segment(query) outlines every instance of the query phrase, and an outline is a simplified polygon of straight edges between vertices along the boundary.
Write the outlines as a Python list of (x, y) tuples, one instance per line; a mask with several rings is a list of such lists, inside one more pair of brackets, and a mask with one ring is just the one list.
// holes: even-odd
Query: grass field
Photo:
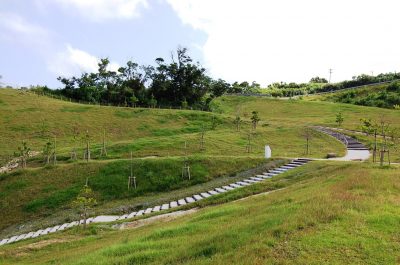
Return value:
[[(252, 189), (271, 191), (272, 182), (279, 183), (286, 188), (274, 192), (216, 206), (202, 208), (195, 213), (167, 223), (156, 223), (141, 228), (115, 231), (103, 226), (95, 226), (89, 230), (91, 235), (84, 235), (77, 229), (54, 234), (43, 239), (30, 240), (3, 247), (0, 251), (0, 264), (208, 264), (348, 264), (397, 264), (400, 260), (400, 247), (399, 234), (400, 224), (398, 168), (381, 168), (366, 163), (313, 162), (308, 165), (285, 174), (276, 179), (235, 191), (246, 195)], [(215, 198), (222, 201), (233, 195), (227, 193)]]
[(191, 157), (190, 160), (192, 180), (182, 179), (181, 173), (183, 162), (183, 158), (169, 158), (145, 159), (133, 159), (133, 172), (137, 178), (138, 189), (127, 190), (127, 177), (130, 173), (130, 160), (99, 161), (87, 164), (83, 163), (78, 163), (17, 171), (0, 176), (0, 210), (2, 214), (0, 221), (0, 229), (10, 228), (0, 233), (2, 236), (25, 223), (26, 229), (33, 229), (31, 225), (37, 223), (41, 227), (49, 219), (56, 223), (78, 219), (77, 215), (71, 206), (72, 202), (85, 182), (87, 177), (91, 187), (95, 191), (98, 204), (93, 213), (99, 214), (103, 212), (118, 214), (136, 209), (141, 209), (190, 195), (195, 192), (192, 187), (197, 187), (201, 192), (205, 191), (210, 184), (215, 185), (225, 182), (232, 182), (236, 173), (256, 167), (266, 163), (263, 158), (235, 157)]
[[(119, 214), (156, 205), (190, 195), (240, 179), (238, 173), (254, 175), (258, 171), (283, 163), (285, 158), (309, 156), (322, 159), (328, 153), (344, 154), (345, 150), (342, 144), (327, 135), (315, 132), (311, 140), (311, 153), (306, 156), (304, 132), (307, 126), (320, 125), (335, 127), (335, 115), (342, 110), (344, 117), (343, 129), (359, 129), (360, 118), (379, 119), (382, 115), (393, 124), (400, 124), (400, 111), (334, 103), (325, 101), (289, 100), (254, 97), (225, 96), (212, 101), (213, 112), (181, 110), (108, 107), (76, 104), (9, 89), (0, 89), (0, 164), (5, 162), (16, 151), (22, 140), (26, 140), (33, 151), (41, 151), (46, 141), (57, 136), (58, 164), (44, 167), (42, 155), (29, 159), (28, 168), (0, 175), (0, 235), (5, 236), (77, 219), (71, 203), (87, 177), (99, 203), (91, 214)], [(106, 226), (92, 226), (86, 233), (74, 229), (39, 239), (2, 247), (0, 251), (0, 264), (152, 264), (264, 264), (272, 260), (278, 264), (317, 264), (324, 263), (341, 264), (350, 259), (354, 263), (387, 264), (400, 262), (395, 254), (400, 248), (395, 228), (399, 228), (397, 203), (399, 199), (396, 175), (399, 168), (383, 168), (367, 163), (313, 162), (307, 166), (292, 171), (272, 180), (208, 199), (196, 204), (201, 209), (196, 213), (165, 224), (156, 224), (133, 230), (115, 231)], [(84, 145), (83, 137), (87, 129), (90, 135), (93, 159), (90, 163), (69, 160), (70, 151), (75, 146), (81, 159)], [(138, 190), (127, 190), (127, 178), (130, 172), (130, 152), (132, 152), (134, 173), (138, 178)], [(258, 111), (261, 119), (256, 131), (251, 133), (251, 153), (246, 152), (251, 125), (251, 111)], [(181, 169), (185, 155), (189, 159), (193, 177), (190, 181), (181, 179)], [(103, 130), (106, 129), (108, 157), (99, 157)], [(271, 145), (274, 160), (266, 161), (263, 157), (265, 144)], [(273, 193), (258, 196), (235, 202), (231, 201), (257, 193), (284, 188)], [(233, 121), (238, 113), (242, 119), (241, 130), (237, 133)], [(392, 154), (392, 161), (400, 161), (400, 152), (396, 149)], [(204, 150), (200, 150), (201, 133), (204, 129)], [(74, 130), (80, 133), (75, 141), (72, 136)], [(356, 136), (367, 144), (371, 139)], [(51, 246), (45, 242), (57, 242)]]

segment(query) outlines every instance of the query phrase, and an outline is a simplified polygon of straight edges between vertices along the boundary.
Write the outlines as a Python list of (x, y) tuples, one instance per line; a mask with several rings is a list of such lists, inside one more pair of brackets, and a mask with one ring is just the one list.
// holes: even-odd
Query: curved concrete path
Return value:
[(322, 126), (317, 126), (319, 127), (314, 127), (316, 130), (329, 135), (335, 138), (343, 143), (346, 147), (347, 151), (345, 156), (344, 157), (336, 158), (331, 158), (328, 160), (345, 161), (361, 161), (368, 160), (371, 154), (370, 153), (368, 148), (364, 145), (355, 139), (346, 135)]

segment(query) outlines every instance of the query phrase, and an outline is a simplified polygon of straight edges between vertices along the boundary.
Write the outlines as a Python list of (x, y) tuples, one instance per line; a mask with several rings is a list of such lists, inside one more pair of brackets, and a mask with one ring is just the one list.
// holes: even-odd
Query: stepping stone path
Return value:
[[(157, 206), (136, 212), (134, 212), (120, 216), (99, 216), (86, 219), (86, 224), (93, 223), (113, 222), (113, 221), (129, 219), (139, 216), (150, 214), (150, 213), (163, 211), (180, 206), (193, 203), (200, 200), (219, 194), (228, 192), (235, 189), (255, 184), (283, 173), (289, 170), (305, 164), (311, 160), (309, 159), (296, 159), (291, 162), (278, 168), (272, 169), (268, 172), (233, 183), (204, 192), (191, 196)], [(0, 240), (0, 246), (11, 243), (30, 238), (34, 238), (51, 233), (64, 230), (78, 225), (79, 224), (83, 224), (84, 220), (77, 221), (74, 221), (70, 223), (66, 223), (47, 228), (43, 230), (34, 231), (27, 234), (23, 234)]]

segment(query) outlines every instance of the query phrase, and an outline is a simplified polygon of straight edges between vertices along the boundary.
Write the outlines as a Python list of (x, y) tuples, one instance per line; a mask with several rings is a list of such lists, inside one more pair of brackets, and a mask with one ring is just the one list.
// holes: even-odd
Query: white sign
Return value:
[(271, 158), (272, 154), (272, 152), (270, 146), (266, 145), (265, 148), (265, 158)]

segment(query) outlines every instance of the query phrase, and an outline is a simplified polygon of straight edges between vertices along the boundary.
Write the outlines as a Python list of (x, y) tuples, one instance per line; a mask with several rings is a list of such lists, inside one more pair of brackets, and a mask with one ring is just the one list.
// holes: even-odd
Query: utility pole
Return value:
[(329, 83), (331, 83), (331, 78), (333, 71), (334, 70), (330, 68), (329, 71)]

